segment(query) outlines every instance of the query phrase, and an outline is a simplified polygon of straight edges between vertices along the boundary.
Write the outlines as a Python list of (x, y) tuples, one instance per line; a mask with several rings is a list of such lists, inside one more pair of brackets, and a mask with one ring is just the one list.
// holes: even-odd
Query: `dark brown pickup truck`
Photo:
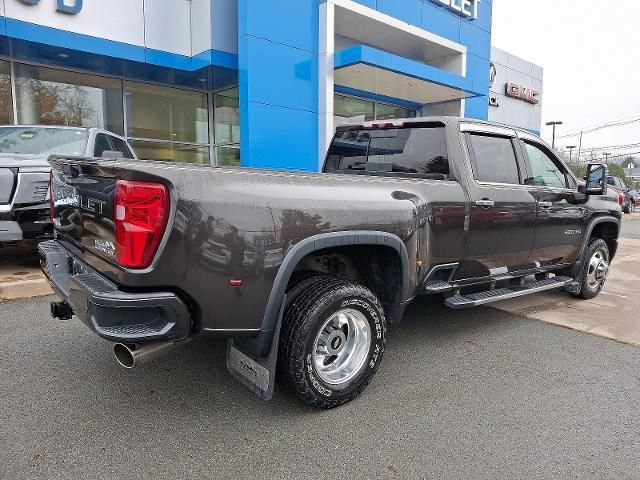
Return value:
[(370, 123), (338, 129), (321, 173), (295, 173), (132, 160), (52, 157), (52, 191), (55, 240), (41, 244), (42, 267), (62, 301), (52, 303), (52, 315), (63, 320), (76, 315), (102, 338), (112, 342), (118, 362), (129, 368), (155, 357), (199, 334), (228, 337), (227, 360), (229, 372), (265, 400), (272, 396), (276, 371), (310, 405), (331, 409), (361, 394), (380, 365), (385, 347), (386, 326), (401, 323), (404, 307), (418, 295), (440, 295), (450, 308), (465, 308), (560, 287), (575, 296), (589, 299), (600, 293), (616, 250), (621, 218), (617, 197), (606, 194), (606, 166), (590, 164), (586, 185), (581, 183), (538, 137), (509, 127), (464, 119), (439, 117)]

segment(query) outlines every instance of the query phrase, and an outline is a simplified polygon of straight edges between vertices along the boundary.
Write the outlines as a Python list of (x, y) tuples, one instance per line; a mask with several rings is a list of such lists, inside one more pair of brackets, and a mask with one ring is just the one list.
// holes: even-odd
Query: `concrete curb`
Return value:
[(43, 278), (39, 279), (34, 279), (14, 281), (0, 283), (0, 300), (11, 300), (31, 298), (52, 295), (53, 292), (47, 280)]

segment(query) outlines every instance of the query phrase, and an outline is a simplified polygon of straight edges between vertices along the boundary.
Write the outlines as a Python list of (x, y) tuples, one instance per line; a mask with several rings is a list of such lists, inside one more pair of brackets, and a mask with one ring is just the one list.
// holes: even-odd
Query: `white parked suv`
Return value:
[(101, 157), (108, 151), (108, 155), (126, 158), (136, 158), (135, 154), (124, 138), (99, 128), (84, 128), (53, 126), (0, 126), (0, 244), (17, 242), (23, 240), (36, 240), (50, 237), (52, 233), (49, 210), (49, 180), (51, 168), (47, 161), (48, 157), (53, 154), (89, 157)]

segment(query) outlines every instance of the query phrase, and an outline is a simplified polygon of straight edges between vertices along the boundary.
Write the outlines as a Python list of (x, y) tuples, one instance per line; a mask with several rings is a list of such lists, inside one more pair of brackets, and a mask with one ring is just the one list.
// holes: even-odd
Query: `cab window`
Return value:
[(473, 155), (473, 167), (475, 179), (481, 182), (520, 185), (520, 177), (517, 159), (512, 139), (508, 137), (504, 137), (472, 133), (469, 136), (469, 142)]
[(564, 171), (548, 153), (536, 145), (528, 142), (524, 142), (525, 149), (528, 157), (531, 171), (531, 177), (527, 178), (524, 183), (527, 185), (544, 187), (561, 188), (567, 188), (567, 179)]

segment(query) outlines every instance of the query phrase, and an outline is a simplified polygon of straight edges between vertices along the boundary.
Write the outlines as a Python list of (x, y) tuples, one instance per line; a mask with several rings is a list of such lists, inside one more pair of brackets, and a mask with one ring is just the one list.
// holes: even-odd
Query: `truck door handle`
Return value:
[(545, 201), (541, 201), (537, 204), (542, 208), (550, 208), (554, 205), (552, 204), (554, 203)]
[(484, 207), (492, 207), (496, 204), (495, 203), (493, 200), (487, 199), (481, 199), (483, 200), (478, 200), (475, 202), (477, 206)]

